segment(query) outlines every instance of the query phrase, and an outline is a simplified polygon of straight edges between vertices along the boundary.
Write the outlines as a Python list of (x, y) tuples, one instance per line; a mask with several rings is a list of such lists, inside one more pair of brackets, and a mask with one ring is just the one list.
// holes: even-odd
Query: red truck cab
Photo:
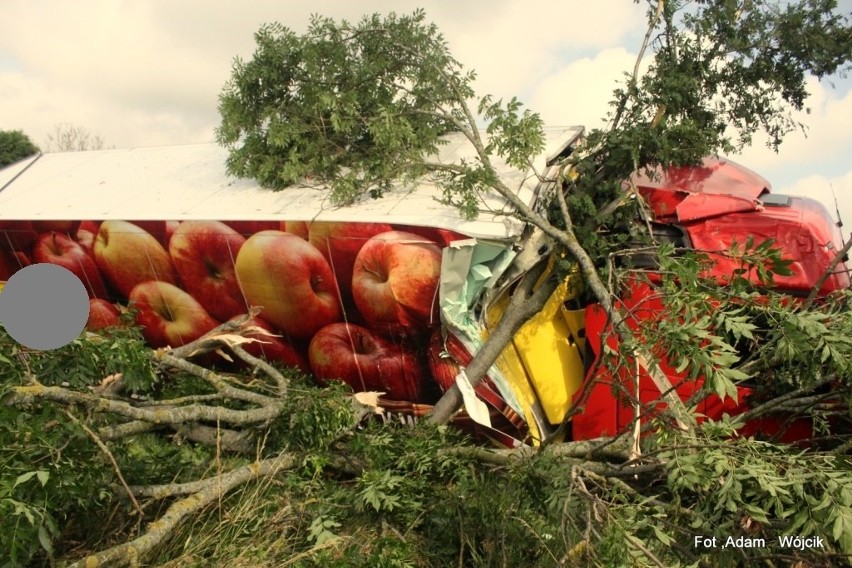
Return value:
[[(821, 280), (844, 245), (838, 226), (822, 204), (811, 198), (773, 194), (769, 182), (754, 172), (727, 159), (707, 158), (701, 167), (681, 167), (634, 176), (629, 184), (648, 204), (653, 222), (667, 227), (680, 237), (680, 245), (708, 254), (712, 260), (708, 275), (723, 285), (740, 265), (727, 253), (735, 243), (741, 246), (750, 241), (756, 246), (770, 239), (790, 264), (791, 274), (774, 276), (774, 290), (805, 298)], [(572, 434), (575, 439), (588, 439), (614, 434), (626, 428), (635, 418), (634, 407), (613, 395), (613, 380), (625, 384), (633, 379), (624, 374), (614, 377), (604, 370), (595, 377), (587, 377), (587, 389), (579, 390), (575, 399), (582, 400), (583, 410), (574, 416)], [(639, 321), (652, 322), (664, 313), (663, 303), (648, 284), (638, 283), (620, 299), (635, 326)], [(596, 304), (586, 309), (586, 335), (594, 360), (601, 358), (603, 338), (607, 336), (611, 347), (617, 348), (617, 341), (609, 335), (611, 329), (603, 312)], [(725, 413), (736, 415), (748, 409), (748, 398), (752, 391), (746, 386), (739, 386), (737, 402), (710, 395), (697, 408), (698, 412), (716, 420)], [(849, 273), (844, 258), (827, 276), (819, 291), (819, 296), (850, 287)], [(702, 380), (687, 381), (663, 361), (660, 366), (672, 380), (680, 397), (686, 400), (702, 388)], [(639, 398), (642, 404), (652, 404), (662, 395), (646, 373), (640, 373)], [(776, 431), (780, 424), (767, 421), (747, 427), (745, 433)], [(784, 434), (785, 439), (802, 438), (810, 432), (800, 421)]]

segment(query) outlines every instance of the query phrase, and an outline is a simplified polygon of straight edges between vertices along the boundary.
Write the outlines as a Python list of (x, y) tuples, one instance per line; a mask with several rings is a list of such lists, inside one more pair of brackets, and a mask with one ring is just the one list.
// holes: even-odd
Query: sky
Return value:
[[(356, 20), (367, 13), (409, 12), (420, 6), (442, 32), (457, 59), (477, 72), (476, 92), (506, 98), (517, 96), (552, 126), (584, 125), (588, 128), (602, 126), (612, 92), (625, 71), (632, 70), (645, 28), (645, 4), (627, 0), (418, 0), (314, 0), (310, 2), (288, 0), (4, 0), (0, 28), (0, 130), (22, 130), (38, 145), (44, 146), (57, 124), (75, 124), (101, 137), (107, 145), (120, 148), (212, 142), (218, 121), (217, 96), (229, 77), (234, 56), (249, 59), (254, 49), (254, 33), (264, 23), (277, 21), (297, 32), (306, 30), (311, 14)], [(768, 178), (777, 192), (811, 196), (825, 202), (834, 214), (836, 197), (847, 235), (852, 224), (852, 80), (840, 78), (832, 83), (810, 81), (809, 113), (796, 118), (807, 125), (807, 133), (790, 134), (777, 155), (759, 142), (733, 158)], [(852, 12), (852, 0), (839, 0), (844, 12)]]

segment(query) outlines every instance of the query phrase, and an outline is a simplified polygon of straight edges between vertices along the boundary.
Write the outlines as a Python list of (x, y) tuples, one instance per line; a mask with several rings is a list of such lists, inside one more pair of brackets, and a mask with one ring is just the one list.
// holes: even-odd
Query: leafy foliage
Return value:
[(329, 18), (314, 17), (306, 35), (301, 37), (278, 24), (267, 24), (256, 33), (257, 50), (251, 62), (235, 61), (233, 77), (219, 98), (222, 123), (217, 132), (219, 141), (235, 149), (228, 163), (229, 170), (239, 175), (256, 177), (262, 184), (280, 189), (307, 175), (333, 179), (340, 201), (352, 201), (356, 185), (379, 194), (389, 183), (420, 163), (422, 154), (436, 151), (439, 137), (454, 129), (451, 119), (427, 110), (449, 105), (457, 93), (446, 92), (443, 73), (463, 82), (458, 63), (449, 57), (442, 38), (434, 26), (424, 26), (422, 11), (411, 16), (367, 17), (356, 26), (343, 21), (339, 26)]
[[(80, 531), (99, 526), (95, 511), (111, 503), (114, 495), (109, 491), (110, 473), (105, 461), (83, 432), (58, 407), (44, 406), (22, 409), (0, 405), (0, 514), (0, 566), (29, 566), (31, 559), (39, 554), (50, 556), (54, 555), (55, 543), (71, 518), (78, 520)], [(0, 374), (0, 398), (17, 382), (5, 372)], [(66, 533), (66, 537), (74, 538), (78, 535)]]
[[(87, 419), (85, 411), (41, 404), (23, 407), (0, 404), (0, 558), (0, 566), (36, 566), (36, 559), (52, 558), (74, 542), (96, 542), (109, 527), (103, 526), (103, 517), (110, 508), (120, 507), (112, 488), (115, 474), (107, 459), (76, 421), (69, 419), (69, 412), (79, 420), (105, 425), (104, 419)], [(34, 377), (43, 385), (62, 385), (85, 391), (98, 384), (106, 376), (121, 372), (127, 379), (129, 387), (140, 392), (152, 392), (157, 378), (138, 329), (117, 329), (104, 336), (84, 335), (63, 348), (49, 351), (33, 351), (20, 346), (0, 326), (0, 401), (15, 386), (27, 386)], [(189, 455), (162, 439), (129, 445), (119, 456), (132, 480), (134, 475), (145, 481), (173, 479), (177, 471), (202, 464), (197, 454)]]
[(688, 508), (694, 516), (688, 528), (697, 534), (716, 535), (723, 543), (729, 536), (742, 534), (752, 538), (762, 537), (773, 544), (778, 544), (777, 536), (822, 536), (827, 546), (847, 554), (852, 553), (852, 488), (852, 474), (839, 463), (837, 457), (781, 448), (774, 444), (739, 439), (722, 443), (706, 443), (700, 451), (693, 451), (692, 444), (702, 441), (683, 440), (690, 445), (684, 452), (677, 442), (661, 455), (668, 463), (668, 485), (674, 496), (674, 505)]
[[(315, 16), (306, 35), (300, 36), (279, 24), (265, 24), (256, 34), (257, 49), (251, 61), (235, 60), (231, 78), (220, 95), (221, 123), (217, 130), (217, 140), (231, 151), (227, 163), (229, 173), (258, 180), (263, 185), (279, 190), (307, 177), (331, 185), (333, 201), (348, 205), (364, 196), (379, 197), (393, 185), (436, 171), (449, 199), (461, 204), (464, 215), (476, 215), (475, 194), (488, 189), (495, 181), (487, 162), (443, 165), (430, 160), (444, 142), (442, 136), (456, 131), (472, 139), (479, 136), (470, 121), (474, 120), (465, 102), (474, 96), (471, 84), (474, 76), (452, 57), (442, 36), (433, 24), (426, 24), (422, 10), (407, 16), (368, 16), (356, 24)], [(516, 98), (505, 104), (484, 96), (479, 108), (491, 121), (487, 132), (494, 137), (485, 150), (505, 158), (508, 163), (525, 168), (530, 157), (544, 148), (539, 115), (522, 110)]]
[(0, 131), (0, 168), (1, 168), (37, 153), (39, 149), (26, 134), (19, 130), (12, 131)]
[(60, 349), (42, 352), (35, 352), (22, 347), (9, 337), (5, 330), (0, 330), (0, 340), (9, 345), (10, 349), (0, 353), (0, 378), (21, 384), (31, 375), (46, 385), (65, 385), (77, 388), (92, 387), (111, 374), (121, 373), (132, 391), (149, 392), (158, 380), (150, 358), (144, 352), (145, 343), (138, 328), (127, 328), (117, 327), (109, 330), (103, 335), (83, 335)]

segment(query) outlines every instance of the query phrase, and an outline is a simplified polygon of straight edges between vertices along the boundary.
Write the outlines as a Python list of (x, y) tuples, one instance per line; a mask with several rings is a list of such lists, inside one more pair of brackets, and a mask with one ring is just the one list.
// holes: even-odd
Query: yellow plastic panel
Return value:
[(563, 302), (560, 306), (562, 316), (568, 326), (574, 341), (582, 352), (585, 347), (586, 340), (585, 329), (585, 309), (571, 310), (567, 309)]
[[(569, 294), (567, 281), (560, 284), (548, 300), (541, 312), (537, 314), (518, 331), (509, 347), (504, 350), (498, 365), (517, 392), (523, 393), (523, 399), (535, 395), (550, 424), (561, 424), (572, 405), (572, 397), (582, 384), (585, 371), (580, 349), (572, 337), (582, 336), (583, 312), (579, 310), (574, 313), (562, 307)], [(501, 318), (507, 302), (505, 297), (489, 306), (486, 320), (489, 328), (494, 328)], [(528, 393), (531, 385), (535, 393)]]
[(582, 357), (578, 346), (574, 343), (571, 330), (562, 313), (562, 307), (568, 293), (567, 283), (563, 282), (553, 293), (542, 310), (522, 327), (515, 336), (513, 342), (523, 363), (530, 381), (535, 389), (542, 407), (550, 424), (557, 424), (563, 421), (572, 404), (572, 397), (581, 386), (585, 371)]
[(541, 440), (543, 436), (539, 429), (537, 422), (533, 417), (533, 411), (532, 407), (535, 403), (537, 398), (536, 394), (527, 380), (523, 364), (513, 344), (509, 343), (498, 358), (495, 364), (500, 371), (507, 380), (517, 397), (529, 428), (530, 436), (536, 444)]
[[(534, 417), (533, 407), (539, 398), (530, 384), (522, 361), (514, 345), (510, 342), (501, 353), (495, 364), (508, 382), (517, 397), (530, 431), (530, 435), (536, 445), (542, 440), (542, 434)], [(504, 294), (491, 303), (485, 313), (486, 329), (483, 333), (483, 339), (487, 339), (489, 330), (494, 328), (502, 318), (503, 314), (508, 303), (508, 297)]]

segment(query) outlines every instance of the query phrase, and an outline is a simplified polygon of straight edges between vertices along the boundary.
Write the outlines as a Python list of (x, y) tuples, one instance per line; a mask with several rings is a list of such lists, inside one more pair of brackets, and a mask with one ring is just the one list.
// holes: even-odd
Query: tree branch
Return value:
[[(236, 487), (262, 477), (274, 476), (281, 471), (293, 468), (298, 462), (293, 454), (283, 454), (276, 457), (253, 463), (230, 472), (192, 485), (189, 491), (179, 490), (187, 488), (186, 483), (172, 494), (191, 494), (171, 505), (163, 516), (149, 525), (145, 534), (131, 541), (89, 556), (71, 564), (68, 568), (90, 568), (96, 566), (134, 566), (164, 541), (181, 522), (188, 516), (198, 512)], [(139, 488), (132, 489), (136, 495), (142, 495)]]
[(110, 450), (98, 436), (98, 435), (79, 420), (67, 408), (64, 413), (76, 424), (81, 428), (106, 456), (111, 464), (116, 476), (123, 488), (124, 488), (138, 515), (140, 520), (144, 517), (144, 513), (140, 505), (134, 496), (123, 475), (118, 464)]
[(289, 382), (287, 378), (267, 362), (251, 355), (241, 347), (237, 345), (229, 345), (234, 354), (246, 363), (257, 369), (261, 369), (277, 383), (277, 394), (279, 399), (286, 398), (289, 386)]
[(283, 412), (280, 405), (270, 405), (248, 410), (239, 410), (201, 405), (194, 405), (164, 409), (139, 408), (123, 401), (108, 399), (59, 387), (38, 384), (12, 388), (2, 399), (5, 404), (17, 406), (31, 404), (43, 399), (64, 404), (81, 404), (98, 412), (106, 412), (120, 415), (135, 420), (142, 420), (155, 424), (180, 424), (199, 421), (221, 422), (238, 425), (262, 423), (277, 418)]
[(218, 374), (208, 369), (176, 357), (164, 351), (160, 350), (153, 353), (154, 360), (168, 365), (173, 368), (187, 372), (203, 379), (209, 383), (222, 395), (229, 398), (264, 406), (281, 403), (279, 400), (244, 389), (236, 388), (230, 385)]
[[(541, 263), (524, 276), (514, 292), (500, 322), (465, 370), (471, 385), (475, 387), (479, 383), (521, 326), (542, 308), (556, 287), (555, 279), (549, 279), (534, 290), (535, 285), (545, 269), (545, 264)], [(446, 424), (461, 407), (464, 402), (458, 385), (454, 384), (443, 395), (426, 418), (427, 420), (437, 424)]]
[(610, 128), (610, 132), (614, 132), (618, 127), (627, 104), (627, 101), (630, 97), (630, 91), (635, 88), (638, 80), (639, 68), (650, 40), (652, 34), (660, 20), (665, 6), (665, 0), (658, 0), (654, 16), (649, 23), (638, 54), (635, 62), (632, 76), (628, 86), (628, 90), (620, 102), (615, 114)]
[(826, 281), (833, 273), (838, 264), (840, 264), (852, 248), (852, 234), (844, 246), (839, 250), (823, 273), (820, 278), (813, 287), (805, 301), (802, 305), (802, 309), (806, 309), (811, 306), (821, 290)]

